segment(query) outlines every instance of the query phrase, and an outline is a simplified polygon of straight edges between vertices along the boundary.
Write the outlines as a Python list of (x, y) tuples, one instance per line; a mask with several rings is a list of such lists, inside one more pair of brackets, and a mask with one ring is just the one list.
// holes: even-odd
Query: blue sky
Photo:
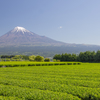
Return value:
[(26, 28), (26, 29), (35, 33), (42, 36), (46, 36), (53, 39), (64, 42), (68, 43), (85, 44), (93, 44), (100, 45), (100, 0), (0, 0), (0, 36), (1, 36), (14, 28), (14, 27), (19, 26)]

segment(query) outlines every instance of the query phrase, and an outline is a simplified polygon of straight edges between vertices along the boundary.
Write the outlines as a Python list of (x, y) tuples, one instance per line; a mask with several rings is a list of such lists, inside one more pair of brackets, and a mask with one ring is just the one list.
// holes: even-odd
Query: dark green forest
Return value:
[(98, 52), (92, 51), (80, 52), (78, 55), (74, 54), (67, 54), (69, 53), (61, 54), (57, 54), (52, 58), (55, 59), (58, 61), (74, 61), (87, 62), (100, 62), (100, 50), (96, 51)]

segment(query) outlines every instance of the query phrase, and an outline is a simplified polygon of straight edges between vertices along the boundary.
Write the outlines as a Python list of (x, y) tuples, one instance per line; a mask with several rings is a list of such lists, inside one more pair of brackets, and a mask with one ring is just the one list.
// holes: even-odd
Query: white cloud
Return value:
[(58, 28), (61, 29), (63, 27), (61, 26)]

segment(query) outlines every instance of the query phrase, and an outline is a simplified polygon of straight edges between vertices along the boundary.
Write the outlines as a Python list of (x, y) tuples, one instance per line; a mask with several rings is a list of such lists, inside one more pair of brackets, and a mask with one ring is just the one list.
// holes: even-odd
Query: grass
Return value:
[(43, 65), (37, 66), (28, 66), (28, 65), (23, 67), (19, 66), (20, 67), (12, 67), (0, 68), (0, 100), (100, 100), (100, 64), (98, 63), (83, 63), (80, 65), (73, 65), (75, 64), (69, 65), (57, 65), (41, 66)]

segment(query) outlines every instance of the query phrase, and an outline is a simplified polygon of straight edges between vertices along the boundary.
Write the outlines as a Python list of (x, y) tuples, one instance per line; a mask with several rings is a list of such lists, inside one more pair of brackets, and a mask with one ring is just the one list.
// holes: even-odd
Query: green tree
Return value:
[(72, 54), (71, 61), (77, 61), (77, 55), (76, 54)]
[(61, 60), (61, 55), (60, 54), (56, 54), (53, 58), (53, 59), (60, 60)]
[(54, 59), (53, 58), (53, 62), (56, 62), (58, 60)]
[(91, 52), (90, 62), (95, 62), (95, 56), (96, 54), (94, 50), (93, 52)]
[(23, 55), (21, 55), (22, 59), (25, 60), (29, 60), (29, 56)]
[(66, 57), (65, 54), (62, 53), (61, 57), (61, 61), (66, 61)]
[(78, 57), (78, 60), (82, 62), (86, 61), (85, 60), (83, 51), (82, 53), (81, 51)]
[(50, 59), (49, 58), (45, 58), (44, 61), (46, 62), (50, 62)]
[(65, 53), (65, 61), (72, 61), (72, 59), (71, 54), (69, 54)]
[[(78, 60), (82, 62), (94, 62), (96, 58), (99, 58), (97, 57), (95, 58), (95, 52), (93, 51), (94, 52), (86, 51), (86, 52), (80, 52), (79, 56), (78, 56)], [(98, 56), (98, 55), (97, 56)]]
[(14, 55), (16, 56), (12, 57), (12, 61), (13, 60), (19, 61), (22, 60), (22, 56), (20, 55)]
[(36, 60), (35, 59), (35, 55), (31, 55), (30, 57), (29, 55), (29, 60), (32, 61)]
[(96, 53), (95, 58), (96, 63), (97, 62), (100, 62), (100, 51), (99, 49)]
[(39, 62), (44, 61), (44, 57), (38, 55), (38, 56), (35, 57), (35, 61), (41, 61)]

